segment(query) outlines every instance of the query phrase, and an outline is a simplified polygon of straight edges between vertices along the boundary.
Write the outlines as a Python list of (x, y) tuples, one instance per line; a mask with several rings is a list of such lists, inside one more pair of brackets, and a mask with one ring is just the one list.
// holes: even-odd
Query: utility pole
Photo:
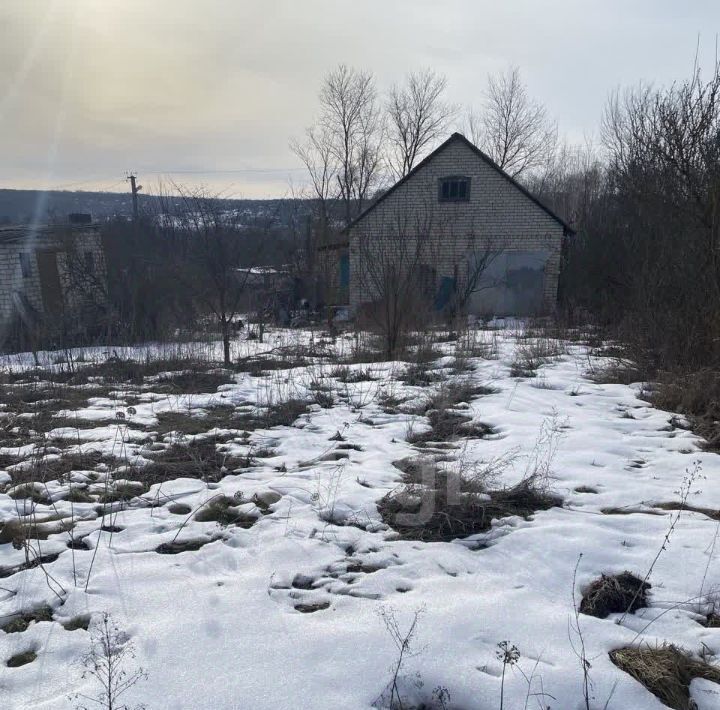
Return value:
[(133, 220), (137, 221), (139, 217), (138, 200), (138, 194), (142, 188), (142, 186), (136, 184), (137, 175), (133, 173), (129, 173), (127, 176), (127, 180), (130, 181), (132, 194), (133, 206)]

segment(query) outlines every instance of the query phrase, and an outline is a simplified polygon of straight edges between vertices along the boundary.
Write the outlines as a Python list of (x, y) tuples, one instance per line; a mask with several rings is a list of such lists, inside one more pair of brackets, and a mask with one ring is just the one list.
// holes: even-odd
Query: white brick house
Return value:
[(466, 292), (465, 311), (481, 315), (532, 315), (552, 312), (556, 304), (562, 245), (565, 237), (573, 233), (571, 228), (462, 135), (456, 132), (350, 224), (347, 230), (349, 254), (349, 303), (352, 310), (378, 299), (367, 273), (380, 259), (393, 260), (399, 265), (413, 263), (418, 275), (418, 286), (439, 309), (453, 293)]
[(19, 226), (0, 228), (0, 336), (4, 339), (12, 328), (22, 326), (41, 329), (48, 334), (70, 328), (76, 330), (89, 326), (106, 301), (104, 254), (98, 225), (93, 224), (70, 224), (46, 226)]

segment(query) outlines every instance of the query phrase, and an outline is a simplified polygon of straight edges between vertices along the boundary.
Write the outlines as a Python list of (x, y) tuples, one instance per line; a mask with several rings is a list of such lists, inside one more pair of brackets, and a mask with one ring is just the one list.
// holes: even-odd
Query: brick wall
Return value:
[[(368, 214), (350, 229), (350, 305), (354, 308), (373, 299), (367, 278), (363, 278), (363, 260), (381, 252), (412, 251), (417, 244), (425, 244), (423, 257), (436, 271), (438, 278), (462, 275), (470, 253), (488, 251), (546, 251), (549, 255), (544, 269), (543, 303), (538, 305), (538, 312), (552, 312), (556, 302), (561, 250), (564, 227), (482, 158), (459, 137), (451, 142), (416, 173), (383, 200)], [(438, 198), (438, 179), (453, 175), (471, 177), (469, 202), (440, 202)]]
[[(34, 308), (41, 313), (45, 311), (42, 296), (42, 290), (37, 259), (37, 252), (48, 250), (56, 252), (63, 302), (63, 309), (67, 312), (77, 311), (82, 307), (83, 301), (89, 298), (96, 301), (104, 296), (98, 288), (90, 284), (84, 289), (77, 286), (77, 278), (71, 278), (68, 260), (68, 238), (72, 239), (75, 251), (82, 257), (87, 251), (92, 253), (96, 275), (99, 282), (104, 281), (105, 273), (104, 254), (98, 229), (84, 229), (70, 232), (60, 231), (54, 233), (45, 229), (32, 236), (29, 231), (25, 238), (5, 241), (0, 240), (0, 328), (5, 325), (16, 315), (15, 294), (23, 294)], [(26, 255), (27, 275), (23, 276), (20, 258), (21, 253)]]

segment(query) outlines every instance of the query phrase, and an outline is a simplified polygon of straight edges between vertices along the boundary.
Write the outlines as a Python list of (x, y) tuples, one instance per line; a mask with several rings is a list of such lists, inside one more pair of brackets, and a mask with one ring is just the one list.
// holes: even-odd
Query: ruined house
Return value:
[(408, 279), (424, 304), (437, 311), (452, 307), (460, 311), (483, 316), (538, 315), (552, 312), (556, 305), (563, 242), (574, 230), (460, 133), (455, 133), (350, 223), (343, 238), (325, 248), (325, 259), (332, 259), (335, 284), (348, 287), (335, 289), (338, 298), (345, 296), (352, 312), (381, 299)]
[(107, 300), (104, 253), (98, 225), (93, 223), (89, 215), (71, 215), (67, 225), (25, 225), (0, 228), (0, 336), (6, 345), (21, 334), (37, 340), (47, 341), (60, 336), (86, 333), (98, 328)]

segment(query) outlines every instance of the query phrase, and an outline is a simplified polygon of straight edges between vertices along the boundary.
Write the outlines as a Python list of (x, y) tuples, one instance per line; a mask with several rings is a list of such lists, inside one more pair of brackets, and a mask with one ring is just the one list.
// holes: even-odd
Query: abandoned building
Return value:
[(397, 299), (402, 288), (414, 288), (421, 300), (437, 311), (449, 308), (481, 316), (529, 316), (552, 312), (556, 305), (563, 242), (574, 230), (463, 136), (456, 132), (352, 222), (341, 238), (322, 246), (320, 251), (329, 267), (329, 304), (339, 306), (342, 300), (353, 311), (386, 297), (389, 288)]
[(105, 267), (104, 254), (98, 224), (93, 224), (89, 215), (71, 215), (67, 224), (42, 226), (26, 225), (0, 228), (0, 335), (6, 343), (22, 334), (24, 338), (51, 339), (61, 334), (87, 332), (97, 327), (100, 316), (106, 302)]

